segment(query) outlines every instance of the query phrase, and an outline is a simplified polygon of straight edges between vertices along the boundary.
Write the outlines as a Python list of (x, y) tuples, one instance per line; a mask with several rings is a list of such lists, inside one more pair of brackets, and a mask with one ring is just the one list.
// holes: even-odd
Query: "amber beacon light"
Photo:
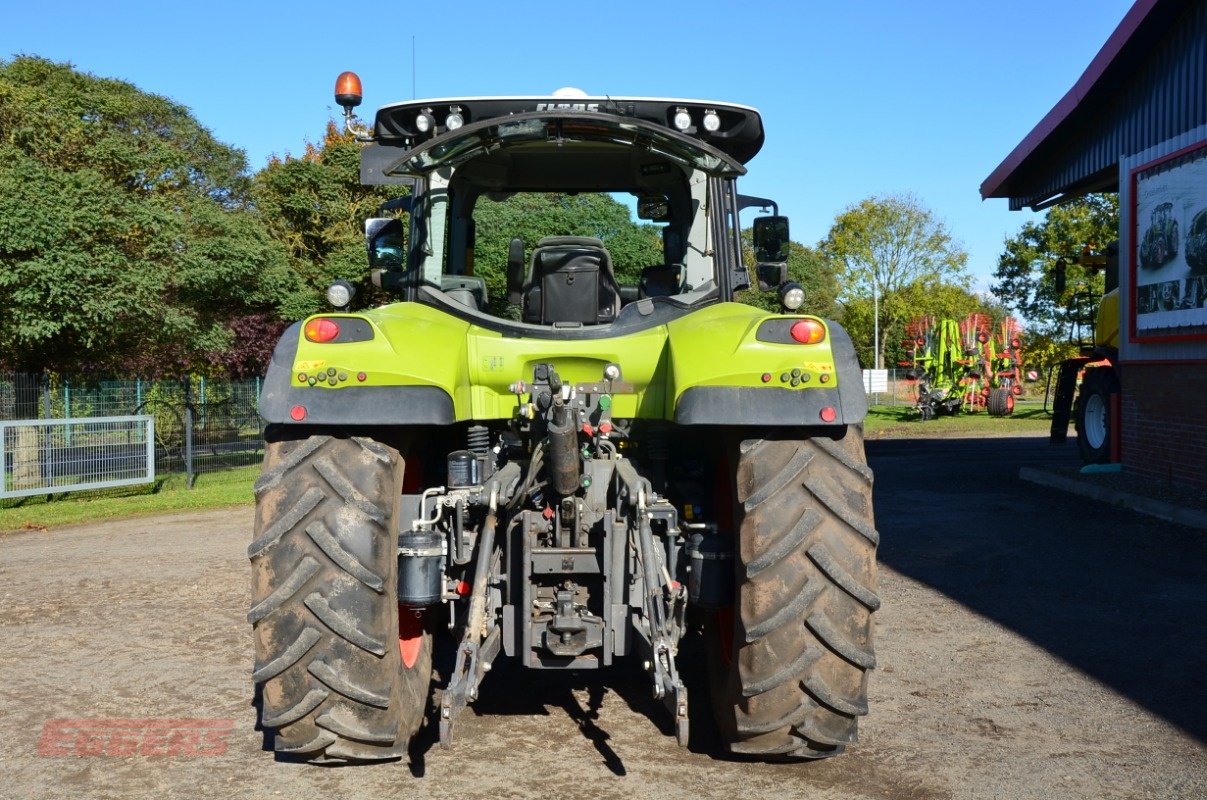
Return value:
[(349, 71), (344, 71), (337, 78), (335, 86), (335, 99), (338, 105), (344, 108), (346, 113), (350, 113), (351, 109), (361, 104), (363, 97), (361, 80), (356, 73)]

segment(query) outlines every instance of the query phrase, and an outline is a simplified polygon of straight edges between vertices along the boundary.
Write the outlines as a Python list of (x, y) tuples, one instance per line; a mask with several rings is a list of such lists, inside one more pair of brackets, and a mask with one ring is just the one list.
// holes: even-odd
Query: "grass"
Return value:
[(923, 423), (918, 413), (911, 405), (872, 406), (865, 422), (866, 438), (930, 438), (957, 437), (1046, 436), (1050, 430), (1051, 416), (1043, 410), (1042, 403), (1037, 401), (1019, 401), (1010, 417), (992, 417), (983, 411), (973, 414), (962, 413), (950, 416), (940, 416)]
[(248, 505), (252, 503), (252, 485), (261, 468), (256, 465), (196, 475), (193, 490), (186, 490), (184, 474), (172, 474), (158, 478), (153, 484), (111, 490), (61, 494), (12, 499), (0, 502), (0, 532), (19, 530), (41, 530), (96, 521), (186, 511)]
[[(104, 519), (124, 518), (175, 512), (249, 505), (253, 502), (251, 488), (260, 466), (247, 466), (197, 475), (193, 490), (184, 489), (184, 475), (173, 474), (160, 478), (152, 485), (95, 492), (67, 493), (0, 501), (0, 532), (19, 530), (43, 530)], [(943, 416), (923, 423), (914, 409), (908, 405), (872, 406), (865, 422), (865, 431), (869, 439), (902, 438), (933, 438), (975, 436), (1047, 436), (1051, 418), (1043, 411), (1041, 402), (1019, 402), (1012, 417), (995, 418), (984, 413)]]

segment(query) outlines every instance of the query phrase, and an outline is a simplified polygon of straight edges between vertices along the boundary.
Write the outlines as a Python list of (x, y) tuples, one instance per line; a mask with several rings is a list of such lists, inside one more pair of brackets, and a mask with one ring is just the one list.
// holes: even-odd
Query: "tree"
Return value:
[[(994, 276), (997, 282), (991, 285), (991, 292), (1008, 307), (1025, 317), (1038, 332), (1056, 335), (1063, 333), (1067, 306), (1079, 284), (1092, 291), (1101, 293), (1104, 287), (1104, 275), (1095, 274), (1078, 264), (1078, 257), (1086, 246), (1100, 251), (1117, 238), (1119, 229), (1118, 196), (1114, 194), (1094, 194), (1052, 207), (1041, 222), (1027, 222), (1016, 235), (1005, 240), (1005, 252), (1000, 256)], [(1066, 289), (1058, 293), (1054, 268), (1060, 259), (1066, 263)]]
[(0, 362), (21, 373), (114, 369), (159, 374), (215, 370), (212, 357), (235, 341), (231, 321), (274, 311), (294, 287), (282, 250), (267, 236), (256, 214), (246, 204), (248, 183), (241, 152), (220, 143), (180, 105), (120, 81), (100, 78), (34, 56), (0, 63), (0, 294)]
[(869, 198), (849, 207), (837, 217), (821, 247), (823, 253), (835, 262), (842, 288), (838, 298), (846, 304), (868, 298), (873, 303), (874, 345), (879, 357), (875, 366), (883, 369), (883, 355), (886, 343), (900, 336), (901, 327), (917, 310), (909, 301), (919, 290), (928, 292), (945, 283), (967, 288), (971, 280), (964, 270), (968, 255), (948, 232), (945, 225), (911, 195)]
[(409, 189), (397, 186), (363, 186), (359, 178), (360, 146), (352, 134), (340, 131), (335, 122), (329, 120), (321, 143), (308, 143), (302, 156), (275, 157), (253, 177), (252, 197), (271, 236), (286, 249), (291, 269), (298, 278), (300, 289), (281, 310), (286, 319), (297, 319), (323, 309), (325, 289), (336, 279), (343, 278), (358, 287), (354, 307), (367, 307), (382, 298), (371, 288), (363, 228), (364, 220), (377, 215), (379, 207), (387, 201), (408, 193)]
[[(788, 279), (801, 285), (805, 294), (805, 301), (800, 311), (827, 319), (837, 320), (842, 316), (843, 310), (837, 299), (839, 292), (839, 282), (832, 263), (818, 249), (791, 241), (788, 262)], [(755, 264), (752, 229), (742, 230), (743, 259), (751, 275), (752, 288), (739, 294), (739, 301), (773, 312), (782, 311), (777, 293), (758, 291), (754, 273)]]

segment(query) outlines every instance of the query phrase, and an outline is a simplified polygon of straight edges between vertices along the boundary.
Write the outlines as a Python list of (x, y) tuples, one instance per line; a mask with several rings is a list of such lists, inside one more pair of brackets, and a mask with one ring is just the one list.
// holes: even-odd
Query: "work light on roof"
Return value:
[(674, 127), (680, 131), (685, 131), (692, 126), (692, 119), (686, 108), (677, 108), (675, 112), (672, 120)]
[(719, 115), (715, 110), (710, 109), (705, 111), (702, 121), (702, 125), (706, 131), (711, 133), (719, 130), (721, 122)]
[(424, 134), (432, 132), (435, 127), (435, 119), (432, 113), (431, 109), (423, 109), (418, 114), (415, 121), (415, 128), (419, 133)]
[(445, 120), (445, 127), (450, 131), (454, 131), (460, 129), (464, 124), (464, 118), (460, 106), (452, 106)]

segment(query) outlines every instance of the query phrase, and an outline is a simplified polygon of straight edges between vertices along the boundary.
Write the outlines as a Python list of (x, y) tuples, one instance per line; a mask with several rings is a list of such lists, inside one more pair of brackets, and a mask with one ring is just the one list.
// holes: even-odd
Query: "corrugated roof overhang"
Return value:
[(980, 188), (982, 198), (1008, 198), (1013, 211), (1029, 206), (1037, 211), (1065, 199), (1097, 191), (1117, 191), (1119, 156), (1137, 153), (1207, 122), (1207, 0), (1137, 0), (1076, 84), (983, 182)]

